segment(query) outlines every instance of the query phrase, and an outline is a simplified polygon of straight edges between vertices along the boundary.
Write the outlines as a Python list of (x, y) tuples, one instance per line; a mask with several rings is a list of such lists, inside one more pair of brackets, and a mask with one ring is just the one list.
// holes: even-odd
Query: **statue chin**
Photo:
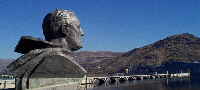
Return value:
[(76, 46), (71, 47), (71, 51), (76, 51), (84, 47), (82, 45), (78, 45)]
[(71, 51), (76, 51), (80, 49), (82, 47), (78, 48), (72, 48)]

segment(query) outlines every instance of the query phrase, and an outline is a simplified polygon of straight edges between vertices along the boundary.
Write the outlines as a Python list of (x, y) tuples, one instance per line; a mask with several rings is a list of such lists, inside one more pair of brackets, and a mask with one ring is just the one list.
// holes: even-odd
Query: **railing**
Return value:
[(6, 89), (11, 88), (15, 88), (15, 80), (14, 76), (10, 75), (0, 75), (0, 89)]
[(117, 81), (117, 82), (129, 80), (140, 80), (149, 79), (164, 78), (177, 78), (186, 77), (190, 77), (190, 73), (178, 73), (170, 74), (166, 73), (168, 74), (159, 74), (143, 75), (137, 75), (121, 76), (116, 76), (100, 77), (87, 77), (87, 80), (85, 80), (81, 83), (84, 84), (93, 84), (97, 82), (99, 83), (100, 82), (107, 83), (105, 82), (110, 82), (115, 81), (113, 82)]

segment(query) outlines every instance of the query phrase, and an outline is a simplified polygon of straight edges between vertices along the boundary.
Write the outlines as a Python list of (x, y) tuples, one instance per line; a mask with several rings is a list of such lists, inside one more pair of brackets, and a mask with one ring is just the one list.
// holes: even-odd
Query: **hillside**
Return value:
[(111, 61), (114, 60), (112, 59), (118, 56), (120, 56), (124, 53), (120, 52), (116, 52), (106, 51), (95, 51), (97, 52), (89, 51), (79, 51), (81, 52), (76, 52), (73, 54), (75, 58), (76, 61), (87, 70), (90, 75), (98, 74), (102, 74), (105, 71), (103, 67), (101, 66), (104, 66), (104, 62), (106, 64)]
[(123, 53), (122, 52), (118, 52), (104, 51), (82, 51), (78, 52), (74, 52), (73, 54), (77, 62), (79, 62), (81, 64), (85, 64), (86, 63), (91, 64), (100, 62), (105, 59), (110, 59), (114, 57), (119, 56)]
[[(200, 61), (200, 38), (193, 35), (192, 34), (184, 33), (185, 34), (180, 34), (171, 36), (166, 38), (162, 40), (160, 40), (152, 44), (145, 46), (141, 48), (137, 48), (127, 52), (120, 56), (116, 58), (115, 58), (111, 61), (103, 66), (104, 68), (105, 66), (105, 72), (114, 72), (123, 70), (125, 68), (131, 68), (133, 71), (133, 67), (136, 71), (136, 68), (141, 67), (145, 70), (144, 67), (150, 68), (149, 67), (149, 66), (156, 67), (171, 61), (185, 62), (189, 62)], [(140, 71), (143, 72), (143, 70)]]

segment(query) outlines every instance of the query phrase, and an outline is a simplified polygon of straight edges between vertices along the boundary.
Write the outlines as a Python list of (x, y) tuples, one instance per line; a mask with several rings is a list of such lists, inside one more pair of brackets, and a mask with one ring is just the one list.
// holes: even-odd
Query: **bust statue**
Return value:
[(60, 45), (62, 48), (66, 48), (72, 51), (80, 49), (82, 47), (81, 38), (84, 34), (80, 25), (80, 21), (79, 20), (76, 16), (74, 12), (67, 10), (57, 10), (53, 12), (46, 15), (46, 17), (44, 18), (42, 26), (43, 26), (43, 31), (46, 40), (53, 43), (54, 44)]
[[(23, 36), (16, 47), (15, 51), (24, 54), (15, 61), (11, 63), (8, 67), (8, 69), (12, 72), (13, 72), (16, 77), (16, 90), (26, 90), (30, 89), (41, 88), (41, 87), (49, 90), (49, 87), (58, 88), (62, 88), (66, 87), (64, 89), (75, 90), (73, 89), (62, 85), (67, 85), (67, 84), (72, 82), (78, 84), (76, 85), (80, 84), (81, 80), (83, 80), (86, 74), (87, 73), (85, 69), (76, 62), (71, 55), (71, 51), (74, 51), (79, 49), (82, 47), (82, 43), (81, 38), (84, 34), (80, 26), (80, 22), (76, 16), (74, 12), (67, 10), (56, 10), (46, 15), (43, 21), (42, 28), (43, 26), (43, 33), (45, 37), (45, 40), (40, 39), (32, 37), (33, 36)], [(59, 87), (53, 87), (57, 85), (61, 86)]]

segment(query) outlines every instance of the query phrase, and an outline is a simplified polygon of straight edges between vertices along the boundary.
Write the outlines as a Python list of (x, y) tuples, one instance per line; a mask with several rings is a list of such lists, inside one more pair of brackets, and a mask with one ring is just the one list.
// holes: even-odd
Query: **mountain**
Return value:
[[(145, 46), (141, 48), (137, 48), (127, 52), (118, 57), (114, 58), (108, 62), (104, 65), (103, 65), (105, 72), (109, 73), (110, 72), (120, 72), (124, 70), (126, 68), (131, 68), (133, 71), (134, 72), (139, 68), (140, 68), (139, 72), (143, 72), (148, 69), (152, 67), (158, 67), (164, 64), (172, 61), (177, 62), (193, 62), (200, 61), (200, 38), (188, 33), (182, 33), (184, 34), (179, 34), (171, 36), (168, 37), (162, 40), (160, 40), (152, 44), (148, 45)], [(142, 67), (142, 71), (141, 69)]]
[(114, 60), (112, 59), (123, 54), (123, 52), (119, 52), (103, 51), (95, 51), (97, 52), (91, 51), (79, 51), (81, 52), (77, 52), (73, 53), (73, 55), (76, 61), (88, 71), (89, 75), (100, 74), (104, 74), (104, 70), (105, 71), (102, 67), (103, 66), (112, 60)]
[(76, 61), (80, 63), (81, 64), (88, 63), (89, 64), (96, 63), (100, 62), (105, 59), (110, 59), (114, 57), (118, 56), (122, 54), (122, 52), (118, 52), (104, 51), (79, 51), (81, 52), (77, 52), (73, 53), (74, 58), (75, 56)]

